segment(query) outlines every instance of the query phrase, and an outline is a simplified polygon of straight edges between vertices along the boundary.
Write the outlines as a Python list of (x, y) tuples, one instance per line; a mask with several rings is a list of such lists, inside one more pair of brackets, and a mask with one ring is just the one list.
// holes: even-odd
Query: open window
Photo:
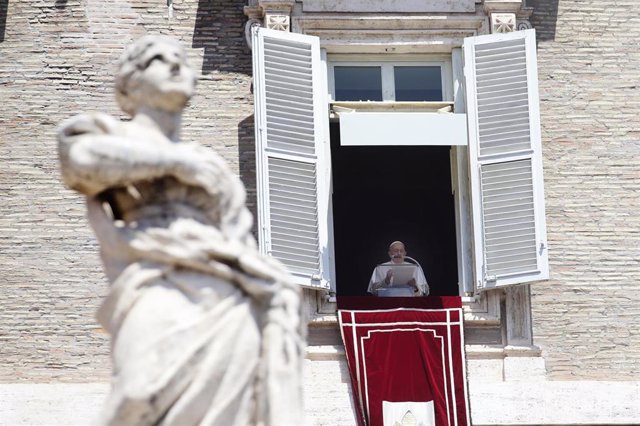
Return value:
[[(451, 114), (453, 106), (451, 59), (441, 55), (329, 55), (328, 76), (333, 117), (330, 132), (333, 181), (333, 217), (336, 255), (335, 264), (338, 295), (364, 295), (374, 266), (387, 260), (388, 243), (397, 240), (404, 241), (410, 256), (418, 261), (424, 269), (431, 286), (432, 295), (459, 295), (457, 267), (456, 220), (451, 174), (451, 145), (467, 142), (464, 117)], [(450, 119), (458, 119), (457, 126)]]
[[(448, 126), (461, 134), (444, 131), (429, 143), (418, 142), (404, 146), (385, 135), (379, 139), (388, 141), (377, 146), (344, 146), (344, 132), (332, 123), (329, 137), (329, 93), (348, 102), (355, 98), (361, 105), (392, 104), (391, 110), (375, 111), (389, 115), (371, 121), (362, 130), (389, 119), (392, 135), (409, 135), (393, 112), (400, 103), (419, 110), (414, 113), (435, 113), (421, 110), (421, 101), (437, 111), (451, 103), (453, 80), (450, 61), (375, 61), (364, 64), (352, 58), (333, 61), (328, 70), (321, 60), (318, 38), (257, 28), (253, 35), (259, 226), (260, 248), (284, 262), (303, 285), (337, 289), (341, 294), (357, 294), (362, 291), (375, 264), (384, 260), (388, 242), (394, 239), (405, 239), (412, 257), (420, 258), (431, 286), (444, 289), (440, 294), (458, 294), (468, 287), (474, 291), (548, 278), (542, 183), (534, 35), (533, 30), (502, 35), (481, 36), (464, 41), (467, 115), (412, 116), (416, 130), (431, 119), (437, 120), (426, 130), (432, 134), (440, 121), (463, 119), (467, 122)], [(468, 144), (469, 162), (461, 167), (459, 155), (452, 155), (452, 146)], [(452, 193), (461, 188), (468, 192), (472, 208), (457, 205)], [(460, 276), (459, 265), (473, 257), (473, 279)], [(381, 132), (372, 130), (370, 138), (376, 138)], [(457, 279), (473, 281), (460, 286)], [(466, 220), (474, 226), (461, 226)]]

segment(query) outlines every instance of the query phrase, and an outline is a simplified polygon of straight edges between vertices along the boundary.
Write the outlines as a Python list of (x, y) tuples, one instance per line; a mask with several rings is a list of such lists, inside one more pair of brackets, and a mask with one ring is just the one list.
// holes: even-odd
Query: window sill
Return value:
[(454, 102), (406, 102), (384, 101), (332, 101), (330, 104), (330, 118), (339, 118), (339, 113), (358, 112), (429, 112), (450, 113), (454, 112)]

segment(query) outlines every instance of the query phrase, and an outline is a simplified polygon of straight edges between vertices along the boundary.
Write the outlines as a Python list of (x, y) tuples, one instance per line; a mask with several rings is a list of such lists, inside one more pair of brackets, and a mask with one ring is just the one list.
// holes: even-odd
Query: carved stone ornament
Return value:
[(526, 30), (528, 29), (532, 29), (533, 27), (529, 20), (525, 19), (522, 20), (518, 19), (517, 22), (517, 30), (520, 31)]
[(257, 19), (250, 19), (246, 22), (244, 30), (245, 41), (248, 47), (252, 50), (252, 28), (256, 26), (261, 28), (261, 20)]
[(491, 13), (491, 29), (492, 33), (506, 33), (515, 31), (516, 27), (516, 17), (515, 13)]
[(533, 27), (530, 21), (530, 18), (532, 14), (534, 9), (531, 7), (522, 7), (518, 12), (516, 16), (517, 24), (517, 30), (520, 31), (530, 29), (534, 28)]
[(270, 29), (282, 31), (286, 31), (286, 32), (290, 31), (290, 15), (272, 14), (266, 14), (266, 28)]
[(99, 310), (98, 321), (111, 336), (113, 372), (112, 389), (99, 423), (106, 425), (302, 425), (302, 375), (304, 336), (299, 289), (279, 262), (259, 253), (251, 233), (252, 218), (245, 205), (245, 190), (239, 179), (215, 152), (197, 144), (178, 141), (182, 112), (194, 92), (195, 74), (187, 64), (185, 52), (175, 40), (165, 37), (145, 36), (126, 50), (116, 77), (116, 95), (122, 109), (133, 117), (125, 122), (104, 113), (87, 113), (70, 118), (59, 127), (58, 136), (60, 163), (64, 184), (86, 196), (89, 221), (96, 234), (110, 289)]

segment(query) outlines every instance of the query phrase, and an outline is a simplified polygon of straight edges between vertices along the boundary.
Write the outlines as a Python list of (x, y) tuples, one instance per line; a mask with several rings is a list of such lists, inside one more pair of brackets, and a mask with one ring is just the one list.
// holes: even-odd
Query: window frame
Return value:
[[(462, 48), (455, 48), (450, 55), (436, 54), (327, 54), (327, 85), (330, 102), (344, 102), (335, 100), (334, 66), (384, 66), (392, 70), (393, 66), (411, 65), (416, 66), (441, 66), (443, 102), (453, 102), (455, 113), (465, 113), (464, 82)], [(472, 247), (473, 235), (471, 227), (472, 220), (469, 200), (470, 196), (467, 166), (468, 162), (467, 146), (451, 146), (450, 164), (451, 168), (451, 181), (454, 198), (457, 250), (458, 280), (458, 294), (472, 301), (474, 292)], [(391, 81), (392, 89), (394, 82), (393, 73), (387, 72), (387, 85)], [(385, 91), (383, 86), (383, 102), (403, 104), (394, 100), (385, 99)], [(347, 101), (355, 104), (360, 102), (367, 105), (377, 103), (365, 101)], [(335, 292), (336, 282), (332, 280), (332, 288)], [(414, 102), (411, 104), (427, 104), (430, 102)], [(335, 272), (335, 266), (332, 261), (332, 272)], [(381, 81), (385, 84), (385, 73)]]
[(367, 55), (349, 54), (330, 54), (328, 58), (327, 80), (330, 100), (331, 102), (335, 101), (335, 87), (334, 68), (337, 66), (356, 66), (368, 67), (377, 66), (381, 67), (382, 102), (395, 102), (395, 93), (394, 66), (438, 66), (441, 70), (441, 86), (443, 98), (442, 101), (453, 101), (452, 67), (450, 55), (434, 54), (390, 54), (386, 55), (374, 54)]
[[(311, 277), (311, 282), (300, 282), (305, 286), (335, 289), (335, 265), (333, 257), (333, 249), (331, 203), (331, 166), (328, 139), (321, 135), (327, 132), (329, 115), (327, 110), (334, 92), (333, 69), (336, 65), (367, 66), (377, 65), (391, 67), (395, 65), (440, 65), (442, 69), (443, 101), (453, 101), (456, 113), (465, 113), (465, 75), (469, 66), (462, 61), (462, 48), (454, 48), (450, 55), (434, 54), (381, 55), (365, 54), (332, 54), (328, 60), (325, 52), (318, 47), (320, 41), (316, 36), (312, 43), (318, 48), (322, 64), (314, 67), (313, 80), (320, 90), (312, 102), (317, 115), (318, 135), (316, 148), (318, 177), (317, 184), (320, 241), (321, 269), (319, 277)], [(481, 260), (478, 254), (484, 250), (478, 242), (478, 232), (477, 189), (469, 175), (465, 178), (464, 169), (473, 175), (473, 152), (462, 147), (457, 147), (451, 151), (451, 179), (456, 202), (456, 228), (458, 244), (459, 295), (478, 297), (482, 292), (496, 287), (483, 285), (478, 281), (484, 278), (478, 274), (478, 265)], [(504, 282), (505, 285), (519, 284), (548, 279), (548, 262), (546, 258), (546, 240), (544, 240), (545, 261), (540, 274), (518, 282)], [(258, 146), (266, 125), (260, 108), (256, 102), (256, 137)], [(259, 225), (261, 229), (268, 225), (260, 219), (261, 214), (268, 214), (270, 208), (265, 201), (258, 199)], [(535, 181), (537, 199), (541, 200), (544, 212), (543, 180)], [(546, 226), (543, 215), (537, 215), (543, 234)], [(529, 96), (537, 102), (537, 85)], [(262, 184), (258, 182), (259, 193), (264, 192), (265, 178)], [(527, 68), (527, 75), (532, 78), (536, 70)], [(535, 164), (541, 175), (541, 157)], [(276, 37), (291, 37), (292, 33), (283, 33)], [(265, 235), (267, 254), (268, 252), (268, 229)], [(539, 117), (532, 117), (532, 121), (539, 126)], [(535, 44), (530, 41), (528, 47), (535, 49)], [(386, 81), (393, 82), (393, 77), (391, 73)], [(258, 177), (262, 174), (259, 166), (257, 166)], [(429, 105), (429, 101), (415, 103)], [(362, 102), (362, 104), (375, 104), (375, 102)], [(469, 119), (469, 129), (474, 126)], [(412, 102), (396, 102), (405, 105)], [(531, 54), (535, 61), (535, 50)], [(394, 104), (388, 101), (381, 104)], [(536, 40), (534, 34), (530, 40)], [(469, 269), (469, 257), (472, 265)], [(510, 35), (506, 37), (519, 37)], [(265, 244), (262, 240), (261, 247)]]

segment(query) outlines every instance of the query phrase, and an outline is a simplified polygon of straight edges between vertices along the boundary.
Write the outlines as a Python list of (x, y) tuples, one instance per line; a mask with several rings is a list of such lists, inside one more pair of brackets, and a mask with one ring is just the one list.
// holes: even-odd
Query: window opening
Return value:
[(368, 147), (340, 146), (339, 122), (330, 124), (333, 185), (333, 214), (335, 253), (336, 291), (339, 296), (365, 295), (370, 276), (376, 264), (387, 261), (388, 243), (399, 239), (406, 243), (409, 255), (417, 260), (423, 267), (433, 295), (458, 295), (457, 255), (454, 202), (451, 187), (450, 146), (390, 146)]

